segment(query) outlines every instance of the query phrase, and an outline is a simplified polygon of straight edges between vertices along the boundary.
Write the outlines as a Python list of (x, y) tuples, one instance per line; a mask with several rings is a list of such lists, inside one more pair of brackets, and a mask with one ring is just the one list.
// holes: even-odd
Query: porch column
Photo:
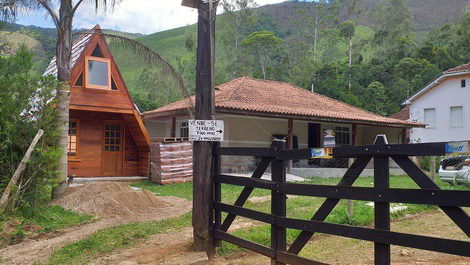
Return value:
[(352, 124), (352, 146), (355, 146), (357, 142), (356, 138), (357, 136), (357, 126), (356, 124)]
[(402, 144), (406, 144), (407, 142), (407, 130), (408, 129), (404, 128), (402, 130)]
[[(293, 148), (293, 119), (288, 119), (288, 123), (287, 138), (287, 150), (292, 150)], [(292, 160), (289, 160), (287, 165), (288, 173), (290, 173), (292, 168), (292, 164), (293, 164)]]
[(170, 136), (171, 137), (176, 137), (176, 118), (174, 117), (172, 117), (171, 129)]

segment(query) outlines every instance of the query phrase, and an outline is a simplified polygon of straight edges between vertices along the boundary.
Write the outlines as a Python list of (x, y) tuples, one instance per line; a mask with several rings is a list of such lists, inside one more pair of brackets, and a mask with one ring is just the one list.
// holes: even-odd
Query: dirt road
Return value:
[[(0, 249), (0, 253), (1, 261), (5, 264), (17, 265), (34, 264), (38, 262), (43, 261), (49, 257), (53, 249), (59, 248), (69, 243), (77, 241), (101, 229), (123, 224), (131, 223), (137, 221), (142, 221), (159, 220), (181, 216), (191, 210), (192, 204), (190, 201), (181, 198), (169, 196), (163, 197), (158, 197), (160, 205), (158, 209), (154, 209), (143, 214), (134, 214), (136, 215), (124, 214), (116, 217), (109, 212), (97, 202), (93, 208), (93, 212), (97, 209), (103, 209), (105, 214), (96, 222), (66, 229), (58, 232), (34, 239), (27, 240), (15, 245)], [(126, 207), (132, 210), (132, 207), (140, 207), (138, 204)], [(136, 194), (132, 193), (134, 196), (140, 196), (136, 190)], [(109, 196), (109, 193), (102, 193), (106, 196)], [(148, 197), (148, 193), (143, 195)], [(114, 198), (113, 200), (119, 201)], [(129, 194), (125, 194), (127, 197)], [(153, 200), (153, 198), (148, 199)]]
[[(246, 251), (236, 253), (228, 257), (218, 257), (210, 264), (203, 253), (193, 252), (191, 246), (191, 234), (192, 230), (189, 228), (176, 234), (157, 235), (135, 247), (127, 249), (96, 261), (93, 265), (104, 264), (129, 265), (146, 264), (180, 265), (185, 264), (198, 265), (202, 264), (225, 265), (263, 265), (271, 263), (268, 258)], [(373, 243), (326, 235), (321, 235), (315, 240), (310, 242), (301, 254), (322, 262), (333, 264), (374, 264), (373, 257)], [(435, 212), (401, 220), (392, 223), (392, 229), (396, 231), (463, 240), (469, 240), (441, 211)], [(466, 258), (457, 256), (395, 246), (392, 246), (392, 258), (393, 264), (403, 265), (407, 264), (423, 265), (454, 264), (459, 265), (470, 264), (470, 258)], [(241, 222), (239, 228), (250, 226), (249, 222)]]

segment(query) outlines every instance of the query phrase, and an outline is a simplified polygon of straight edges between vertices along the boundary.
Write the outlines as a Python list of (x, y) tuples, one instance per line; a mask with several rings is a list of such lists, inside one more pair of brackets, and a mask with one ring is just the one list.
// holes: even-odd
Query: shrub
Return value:
[(18, 209), (28, 211), (34, 206), (46, 202), (50, 199), (51, 186), (56, 183), (56, 174), (55, 170), (60, 152), (56, 145), (58, 133), (55, 129), (56, 112), (53, 101), (56, 84), (55, 78), (32, 75), (32, 55), (22, 47), (16, 54), (0, 58), (0, 171), (0, 193), (2, 193), (9, 181), (38, 130), (42, 128), (45, 132), (32, 155), (27, 167), (13, 192), (14, 198), (9, 205), (9, 210)]

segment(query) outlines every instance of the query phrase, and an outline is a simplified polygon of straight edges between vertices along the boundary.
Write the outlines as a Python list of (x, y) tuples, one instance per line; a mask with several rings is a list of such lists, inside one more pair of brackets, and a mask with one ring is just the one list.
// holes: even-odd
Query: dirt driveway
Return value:
[[(104, 264), (126, 265), (149, 264), (180, 265), (185, 264), (200, 265), (204, 264), (221, 265), (261, 265), (270, 264), (270, 260), (260, 255), (247, 251), (238, 252), (228, 257), (218, 257), (211, 263), (207, 261), (204, 253), (193, 252), (191, 246), (191, 236), (192, 230), (189, 228), (176, 234), (157, 235), (135, 247), (123, 250), (96, 261), (93, 265)], [(315, 240), (310, 242), (301, 254), (322, 262), (333, 264), (355, 264), (359, 265), (366, 264), (374, 264), (373, 257), (373, 243), (327, 235), (321, 235)], [(396, 231), (463, 240), (469, 240), (450, 220), (441, 210), (432, 213), (424, 214), (416, 217), (406, 218), (392, 223), (392, 229)], [(470, 264), (470, 258), (463, 257), (395, 246), (392, 246), (392, 258), (393, 264), (403, 265), (407, 264), (424, 265), (453, 264), (457, 265)], [(240, 228), (250, 226), (249, 222), (241, 220), (238, 226)]]
[[(48, 258), (54, 249), (59, 248), (69, 243), (77, 241), (101, 229), (123, 224), (131, 223), (137, 221), (161, 220), (180, 216), (190, 211), (192, 207), (192, 202), (184, 199), (170, 196), (156, 197), (151, 192), (135, 190), (123, 183), (108, 183), (101, 185), (90, 184), (85, 187), (79, 187), (69, 190), (67, 195), (68, 199), (62, 198), (54, 203), (61, 204), (66, 208), (84, 212), (89, 208), (91, 213), (100, 216), (100, 219), (96, 222), (66, 229), (53, 234), (49, 234), (33, 239), (29, 239), (18, 244), (7, 247), (0, 250), (1, 263), (15, 265), (33, 264), (43, 261)], [(150, 203), (158, 207), (151, 208)], [(116, 214), (117, 210), (119, 207), (119, 215)], [(144, 208), (145, 212), (141, 212)]]

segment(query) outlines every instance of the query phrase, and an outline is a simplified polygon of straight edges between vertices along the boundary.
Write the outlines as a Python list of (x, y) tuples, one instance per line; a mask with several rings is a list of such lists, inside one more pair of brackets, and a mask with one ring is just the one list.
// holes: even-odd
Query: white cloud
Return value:
[[(91, 28), (96, 24), (100, 24), (102, 28), (119, 30), (122, 31), (147, 34), (192, 24), (197, 21), (197, 11), (190, 8), (181, 6), (181, 0), (125, 0), (112, 10), (108, 10), (105, 14), (96, 14), (94, 10), (93, 6), (85, 4), (78, 11), (74, 20), (74, 28)], [(257, 2), (260, 6), (262, 5), (282, 2), (286, 0), (258, 0)]]

